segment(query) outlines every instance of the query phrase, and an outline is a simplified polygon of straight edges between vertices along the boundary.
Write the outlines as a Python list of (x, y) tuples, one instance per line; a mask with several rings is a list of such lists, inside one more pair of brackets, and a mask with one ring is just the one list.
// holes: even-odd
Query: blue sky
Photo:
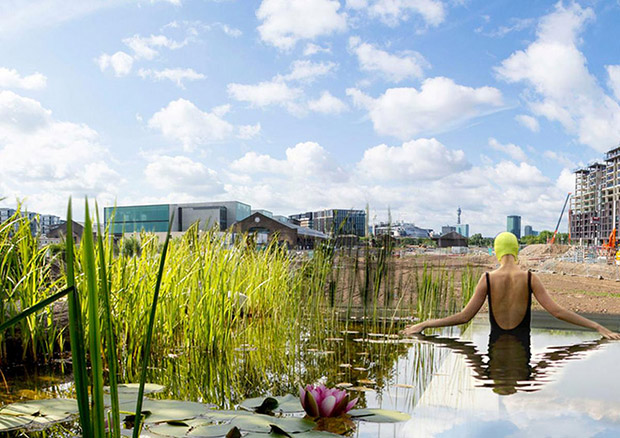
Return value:
[(16, 199), (23, 199), (30, 210), (64, 216), (68, 196), (96, 198), (101, 205), (221, 200), (236, 199), (281, 215), (325, 208), (370, 208), (372, 222), (392, 218), (435, 229), (455, 222), (459, 205), (472, 232), (493, 235), (505, 228), (506, 215), (519, 214), (536, 229), (552, 229), (573, 182), (572, 169), (603, 157), (603, 153), (620, 142), (620, 3), (616, 1), (536, 2), (453, 0), (181, 0), (139, 1), (16, 0), (0, 3), (0, 188), (1, 206), (14, 206)]

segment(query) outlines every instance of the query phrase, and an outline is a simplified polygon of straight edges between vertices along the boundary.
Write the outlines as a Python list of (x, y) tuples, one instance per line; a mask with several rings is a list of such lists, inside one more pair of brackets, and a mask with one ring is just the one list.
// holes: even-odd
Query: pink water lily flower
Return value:
[(305, 389), (300, 387), (300, 400), (305, 412), (312, 418), (323, 417), (336, 417), (346, 413), (354, 407), (358, 400), (358, 398), (349, 401), (349, 395), (346, 391), (333, 388), (328, 388), (324, 385), (307, 385)]

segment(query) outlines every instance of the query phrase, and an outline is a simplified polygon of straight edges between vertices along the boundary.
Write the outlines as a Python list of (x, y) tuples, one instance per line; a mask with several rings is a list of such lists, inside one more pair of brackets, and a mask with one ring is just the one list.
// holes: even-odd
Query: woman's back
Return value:
[(501, 330), (511, 330), (516, 328), (522, 324), (527, 324), (529, 329), (529, 319), (528, 317), (531, 303), (530, 288), (528, 282), (529, 273), (522, 270), (515, 266), (503, 267), (488, 274), (488, 289), (489, 310), (491, 319), (491, 323), (495, 322)]

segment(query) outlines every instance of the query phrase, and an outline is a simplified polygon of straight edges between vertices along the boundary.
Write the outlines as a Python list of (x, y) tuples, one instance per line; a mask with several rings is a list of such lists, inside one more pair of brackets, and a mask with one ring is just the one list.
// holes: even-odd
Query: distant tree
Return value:
[(477, 234), (473, 234), (469, 239), (469, 245), (472, 246), (483, 246), (483, 240), (484, 240), (481, 234), (479, 233), (475, 233)]

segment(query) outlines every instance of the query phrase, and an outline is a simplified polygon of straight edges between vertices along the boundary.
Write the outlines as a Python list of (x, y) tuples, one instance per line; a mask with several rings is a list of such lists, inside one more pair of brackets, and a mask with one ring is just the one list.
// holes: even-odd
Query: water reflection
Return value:
[(568, 361), (582, 358), (588, 352), (597, 349), (608, 341), (603, 339), (562, 346), (548, 347), (548, 351), (535, 355), (532, 360), (531, 347), (531, 338), (529, 334), (519, 336), (513, 334), (504, 333), (489, 336), (487, 354), (481, 353), (473, 343), (447, 337), (420, 335), (425, 341), (448, 348), (454, 352), (465, 356), (467, 364), (472, 368), (474, 377), (481, 383), (477, 386), (492, 388), (493, 392), (502, 395), (511, 395), (518, 391), (529, 392), (537, 391), (546, 383), (550, 381), (549, 376), (558, 370)]

